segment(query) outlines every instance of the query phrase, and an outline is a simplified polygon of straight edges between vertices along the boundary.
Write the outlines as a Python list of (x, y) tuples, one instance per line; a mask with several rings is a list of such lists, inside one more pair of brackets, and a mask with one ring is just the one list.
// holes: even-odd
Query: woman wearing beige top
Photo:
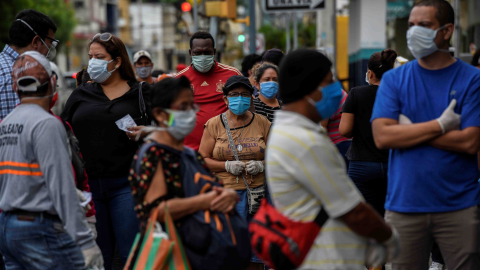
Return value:
[[(205, 124), (204, 133), (200, 145), (199, 152), (204, 158), (207, 165), (223, 183), (226, 188), (231, 188), (237, 191), (240, 200), (236, 207), (237, 212), (249, 222), (253, 215), (249, 209), (245, 179), (250, 189), (264, 187), (265, 176), (264, 171), (264, 159), (266, 143), (271, 124), (266, 117), (248, 111), (252, 101), (253, 88), (248, 79), (242, 76), (232, 76), (227, 81), (223, 89), (225, 102), (228, 108), (225, 117), (228, 122), (233, 142), (239, 161), (235, 159), (234, 154), (230, 145), (226, 129), (221, 115), (212, 118)], [(263, 262), (253, 255), (249, 269), (263, 269)], [(264, 196), (268, 196), (266, 186)]]

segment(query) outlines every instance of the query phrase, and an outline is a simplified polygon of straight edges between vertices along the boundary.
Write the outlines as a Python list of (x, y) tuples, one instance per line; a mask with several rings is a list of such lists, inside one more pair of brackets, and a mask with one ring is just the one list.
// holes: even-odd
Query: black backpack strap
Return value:
[(71, 152), (71, 162), (75, 172), (76, 188), (83, 191), (83, 183), (85, 179), (84, 170), (85, 169), (84, 164), (84, 160), (80, 155), (80, 151), (78, 141), (75, 136), (72, 129), (64, 119), (60, 118), (64, 126), (67, 135), (68, 141), (68, 146)]
[(318, 224), (321, 228), (324, 225), (329, 218), (329, 216), (325, 209), (326, 208), (322, 206), (321, 210), (317, 216), (314, 220), (314, 222)]

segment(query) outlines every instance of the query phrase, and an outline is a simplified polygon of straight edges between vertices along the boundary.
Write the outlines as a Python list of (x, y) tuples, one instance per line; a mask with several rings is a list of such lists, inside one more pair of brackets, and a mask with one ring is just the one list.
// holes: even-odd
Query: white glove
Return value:
[(398, 120), (400, 125), (411, 124), (412, 124), (411, 120), (406, 116), (402, 114), (399, 115), (399, 120)]
[(226, 161), (225, 163), (225, 167), (226, 171), (234, 175), (240, 175), (245, 168), (245, 163), (244, 163), (240, 161)]
[(442, 130), (443, 134), (444, 134), (452, 130), (458, 130), (460, 126), (461, 118), (460, 114), (455, 114), (454, 109), (456, 105), (456, 101), (457, 100), (453, 99), (447, 108), (437, 120)]
[(88, 226), (91, 230), (94, 237), (94, 240), (96, 240), (97, 236), (96, 224), (94, 223), (88, 222), (87, 220), (87, 224)]
[(101, 252), (98, 246), (95, 244), (93, 247), (82, 251), (85, 260), (85, 264), (86, 268), (95, 268), (102, 269), (104, 264), (103, 257)]
[(386, 246), (387, 257), (386, 258), (386, 262), (390, 262), (398, 256), (400, 252), (400, 248), (399, 235), (396, 229), (392, 226), (391, 225), (392, 234), (391, 238), (384, 242), (382, 244)]
[(380, 244), (373, 240), (371, 240), (368, 247), (367, 251), (366, 260), (366, 265), (370, 267), (376, 268), (383, 265), (387, 260), (387, 250), (385, 245)]
[[(76, 191), (78, 198), (81, 204), (82, 203), (86, 201), (88, 200), (84, 197), (84, 196), (82, 191), (78, 189), (76, 189)], [(85, 212), (87, 212), (91, 210), (91, 207), (88, 203), (84, 208)]]
[(264, 170), (264, 166), (262, 161), (257, 161), (251, 160), (246, 163), (246, 171), (251, 175), (257, 175), (258, 173), (262, 173)]

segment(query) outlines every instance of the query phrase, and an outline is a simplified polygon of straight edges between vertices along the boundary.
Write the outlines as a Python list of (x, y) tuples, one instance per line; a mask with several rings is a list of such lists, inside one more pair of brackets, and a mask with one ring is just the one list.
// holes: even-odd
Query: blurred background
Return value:
[[(55, 63), (65, 79), (64, 84), (73, 90), (75, 73), (85, 67), (88, 63), (87, 46), (90, 39), (98, 32), (109, 32), (123, 39), (131, 58), (136, 51), (144, 49), (150, 52), (154, 60), (155, 68), (168, 73), (174, 71), (179, 63), (189, 65), (191, 60), (188, 53), (190, 36), (197, 29), (211, 32), (216, 39), (217, 58), (220, 62), (240, 68), (242, 57), (255, 51), (258, 55), (271, 48), (278, 48), (286, 52), (296, 48), (310, 48), (324, 51), (335, 63), (337, 75), (344, 83), (346, 89), (358, 85), (365, 84), (366, 62), (372, 53), (391, 47), (407, 60), (414, 59), (406, 47), (406, 34), (409, 13), (414, 2), (413, 0), (224, 0), (220, 1), (196, 0), (0, 0), (0, 7), (2, 14), (0, 21), (0, 47), (8, 41), (8, 29), (19, 11), (26, 8), (33, 8), (50, 16), (58, 26), (56, 37), (60, 42)], [(457, 23), (451, 49), (455, 56), (469, 62), (476, 47), (480, 47), (480, 0), (450, 0), (456, 11)], [(266, 5), (288, 6), (291, 2), (307, 4), (307, 10), (285, 8), (272, 12), (267, 10)], [(251, 45), (249, 36), (253, 32), (255, 36), (254, 49)], [(318, 7), (308, 10), (308, 5)]]

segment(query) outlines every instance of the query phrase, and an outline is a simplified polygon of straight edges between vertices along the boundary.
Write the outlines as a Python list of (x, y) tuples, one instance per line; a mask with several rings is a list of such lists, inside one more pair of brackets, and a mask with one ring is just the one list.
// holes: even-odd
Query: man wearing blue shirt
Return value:
[(27, 51), (37, 51), (44, 55), (52, 61), (55, 56), (56, 52), (55, 48), (59, 41), (54, 39), (57, 28), (54, 22), (46, 15), (35, 10), (27, 9), (18, 13), (9, 30), (9, 42), (0, 54), (0, 121), (8, 115), (16, 106), (19, 102), (18, 96), (13, 90), (11, 73), (15, 59), (21, 54)]
[(387, 212), (385, 218), (399, 231), (401, 247), (401, 255), (393, 261), (393, 270), (404, 270), (428, 269), (430, 249), (434, 240), (438, 243), (449, 269), (480, 269), (479, 238), (480, 197), (479, 172), (476, 155), (480, 147), (480, 70), (452, 57), (448, 51), (449, 43), (454, 27), (454, 12), (448, 1), (438, 0), (422, 0), (414, 5), (409, 18), (409, 29), (407, 33), (407, 44), (411, 52), (417, 59), (401, 67), (385, 73), (378, 91), (372, 117), (372, 127), (376, 146), (381, 149), (391, 149), (390, 153), (388, 177), (388, 188), (385, 206)]

